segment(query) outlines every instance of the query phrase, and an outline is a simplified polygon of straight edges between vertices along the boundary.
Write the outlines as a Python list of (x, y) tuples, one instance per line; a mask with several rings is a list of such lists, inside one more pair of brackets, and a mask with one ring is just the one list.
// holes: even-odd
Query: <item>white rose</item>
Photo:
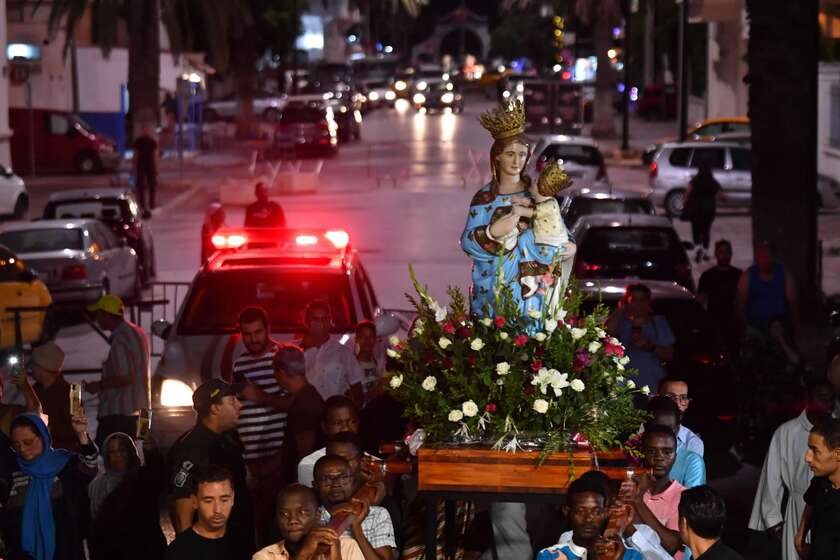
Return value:
[(598, 337), (599, 338), (604, 338), (606, 337), (606, 333), (603, 329), (599, 328), (596, 328), (596, 334)]
[(503, 331), (499, 333), (499, 338), (502, 340), (507, 340), (509, 336), (508, 333)]
[(623, 382), (624, 381), (624, 377), (622, 376), (616, 376), (615, 381), (619, 383)]
[(485, 345), (484, 342), (479, 338), (477, 338), (472, 341), (470, 346), (472, 350), (476, 351), (480, 351)]
[(489, 318), (486, 318), (482, 319), (482, 324), (486, 327), (491, 327), (493, 324), (493, 320)]
[(570, 385), (571, 389), (577, 392), (581, 392), (585, 390), (585, 385), (583, 381), (579, 379), (575, 379), (571, 381)]
[(528, 309), (527, 314), (530, 318), (537, 319), (541, 318), (542, 316), (541, 312), (535, 309)]
[(574, 340), (578, 340), (585, 336), (587, 332), (587, 329), (583, 328), (572, 328), (571, 333), (572, 333), (572, 337)]
[(533, 404), (533, 409), (537, 412), (541, 414), (545, 414), (548, 410), (549, 404), (546, 400), (542, 399), (536, 399)]
[(390, 357), (393, 358), (397, 358), (399, 357), (399, 353), (394, 350), (395, 349), (389, 348), (386, 350), (386, 354)]
[(558, 321), (553, 319), (547, 319), (545, 322), (545, 330), (549, 333), (551, 333), (555, 331), (558, 325)]
[(542, 342), (546, 340), (547, 336), (546, 334), (542, 332), (538, 332), (534, 337), (538, 342)]
[(389, 342), (391, 346), (396, 346), (401, 343), (400, 342), (400, 338), (397, 336), (392, 336), (389, 338)]
[(427, 376), (422, 383), (421, 386), (424, 390), (429, 391), (434, 391), (437, 383), (435, 376)]
[(448, 416), (448, 420), (452, 422), (460, 422), (463, 418), (463, 413), (459, 410), (456, 409), (451, 411)]
[(396, 389), (401, 386), (401, 385), (403, 381), (403, 375), (399, 375), (391, 377), (390, 382), (390, 386), (391, 388)]
[(475, 402), (471, 400), (462, 403), (462, 410), (464, 415), (468, 417), (474, 417), (478, 412), (478, 408)]
[(627, 380), (626, 385), (626, 387), (632, 390), (633, 389), (635, 389), (636, 385), (633, 380)]
[(646, 396), (648, 396), (650, 393), (650, 389), (648, 385), (646, 385), (641, 388), (641, 393)]
[(625, 366), (623, 364), (619, 363), (618, 362), (617, 366), (616, 366), (619, 371), (623, 371), (625, 370)]
[(630, 359), (629, 357), (625, 355), (619, 361), (620, 364), (624, 366), (625, 366), (629, 363)]
[(592, 341), (588, 346), (588, 349), (590, 353), (594, 353), (598, 351), (601, 347), (601, 343), (596, 341)]
[(506, 375), (509, 373), (510, 369), (510, 365), (506, 362), (501, 362), (496, 365), (496, 371), (498, 375)]
[(451, 340), (445, 337), (441, 337), (439, 340), (438, 344), (442, 349), (446, 349), (448, 347), (452, 344)]

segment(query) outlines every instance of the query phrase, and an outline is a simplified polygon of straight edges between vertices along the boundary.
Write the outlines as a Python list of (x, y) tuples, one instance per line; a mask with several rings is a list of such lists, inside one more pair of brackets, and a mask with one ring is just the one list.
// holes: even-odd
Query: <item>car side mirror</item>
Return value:
[(148, 209), (143, 209), (141, 213), (142, 218), (145, 220), (151, 219), (152, 215), (152, 212)]
[(163, 340), (166, 340), (171, 330), (172, 324), (164, 319), (159, 319), (154, 321), (151, 328), (152, 334)]
[(388, 337), (398, 332), (401, 326), (400, 320), (391, 313), (384, 312), (375, 319), (376, 328), (376, 334), (380, 337)]

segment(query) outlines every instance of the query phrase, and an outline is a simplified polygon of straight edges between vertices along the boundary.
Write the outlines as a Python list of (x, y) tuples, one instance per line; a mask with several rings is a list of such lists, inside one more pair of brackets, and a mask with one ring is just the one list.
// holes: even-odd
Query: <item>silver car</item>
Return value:
[[(274, 122), (278, 121), (287, 102), (287, 95), (282, 93), (256, 92), (253, 99), (253, 113), (267, 121)], [(206, 122), (215, 122), (221, 120), (233, 120), (239, 113), (239, 100), (234, 94), (222, 99), (206, 102), (203, 115)]]
[(574, 229), (579, 219), (585, 216), (595, 214), (632, 214), (655, 215), (655, 209), (647, 194), (636, 191), (626, 191), (614, 189), (610, 186), (595, 186), (576, 189), (564, 195), (560, 202), (562, 215), (567, 226), (570, 230)]
[(18, 222), (0, 226), (0, 245), (5, 245), (14, 252), (32, 268), (46, 284), (54, 302), (93, 302), (104, 293), (110, 293), (123, 297), (134, 297), (139, 293), (140, 287), (136, 252), (123, 240), (119, 240), (104, 223), (94, 219), (59, 219), (28, 222)]
[(562, 164), (567, 174), (572, 180), (574, 188), (584, 188), (599, 185), (608, 187), (608, 177), (604, 158), (593, 138), (556, 134), (541, 135), (536, 144), (529, 166), (529, 171), (535, 178), (549, 160), (556, 160)]

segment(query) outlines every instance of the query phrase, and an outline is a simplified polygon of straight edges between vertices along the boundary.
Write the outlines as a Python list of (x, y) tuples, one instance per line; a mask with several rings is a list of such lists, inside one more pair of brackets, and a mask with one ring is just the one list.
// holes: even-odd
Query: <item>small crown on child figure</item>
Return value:
[(543, 196), (554, 196), (571, 186), (573, 182), (566, 173), (563, 167), (555, 160), (550, 160), (541, 173), (538, 180), (538, 191)]

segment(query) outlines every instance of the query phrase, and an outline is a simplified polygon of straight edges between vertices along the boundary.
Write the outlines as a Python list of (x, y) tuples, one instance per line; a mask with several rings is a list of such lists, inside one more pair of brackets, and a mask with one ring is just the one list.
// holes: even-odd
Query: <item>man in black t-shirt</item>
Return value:
[(717, 260), (717, 265), (707, 270), (701, 275), (698, 286), (698, 294), (703, 297), (710, 317), (714, 323), (715, 331), (720, 333), (723, 342), (732, 352), (735, 348), (734, 344), (738, 337), (736, 314), (736, 305), (737, 287), (742, 271), (735, 267), (731, 266), (732, 252), (731, 242), (722, 238), (715, 243), (715, 256)]
[[(804, 498), (806, 505), (795, 539), (795, 546), (801, 556), (810, 560), (837, 560), (840, 556), (840, 420), (832, 418), (824, 418), (817, 422), (808, 437), (808, 448), (805, 459), (814, 476)], [(805, 541), (805, 536), (810, 530), (810, 547)]]
[(179, 534), (166, 550), (165, 560), (191, 560), (195, 559), (210, 560), (247, 560), (248, 556), (236, 555), (232, 540), (227, 530), (227, 524), (236, 498), (233, 488), (231, 473), (222, 467), (212, 465), (198, 469), (194, 476), (195, 487), (191, 495), (191, 502), (197, 513), (196, 520), (189, 528)]
[[(155, 205), (155, 197), (157, 182), (157, 155), (158, 145), (151, 134), (149, 125), (143, 124), (141, 134), (134, 142), (135, 183), (138, 200), (143, 208), (153, 209)], [(148, 189), (148, 206), (145, 195), (146, 189)]]
[(256, 183), (255, 190), (255, 195), (258, 200), (247, 207), (244, 224), (245, 227), (269, 228), (284, 228), (286, 224), (284, 213), (281, 206), (273, 201), (269, 200), (269, 193), (268, 186), (263, 181)]
[(297, 463), (303, 458), (317, 449), (320, 423), (323, 412), (324, 402), (319, 392), (307, 381), (305, 357), (302, 348), (292, 344), (284, 344), (279, 346), (273, 361), (275, 378), (280, 386), (291, 394), (293, 399), (291, 407), (287, 410), (287, 421), (286, 434), (282, 451), (289, 480), (295, 480)]

